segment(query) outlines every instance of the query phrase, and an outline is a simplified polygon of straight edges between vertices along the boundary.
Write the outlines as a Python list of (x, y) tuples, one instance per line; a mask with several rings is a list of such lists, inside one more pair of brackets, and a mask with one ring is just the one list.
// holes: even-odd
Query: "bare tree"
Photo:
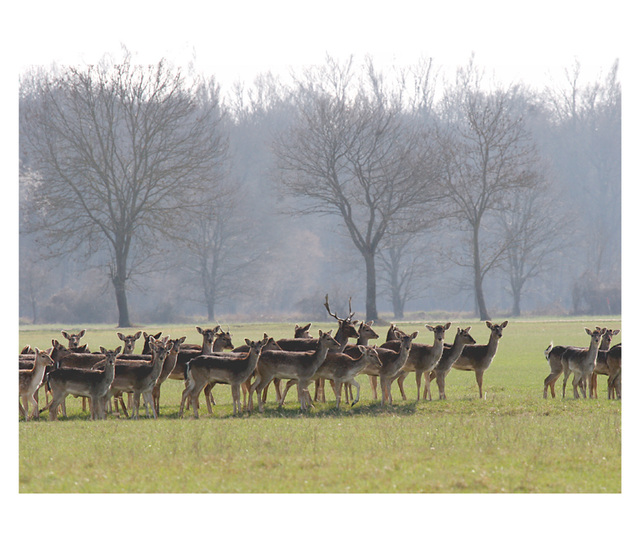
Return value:
[(198, 195), (216, 164), (226, 156), (226, 140), (218, 131), (221, 117), (216, 88), (202, 82), (188, 83), (179, 71), (174, 70), (162, 59), (157, 65), (144, 67), (133, 63), (129, 54), (125, 52), (122, 62), (115, 64), (106, 60), (97, 66), (64, 68), (58, 74), (25, 76), (21, 84), (21, 93), (34, 101), (21, 113), (21, 134), (30, 153), (31, 169), (42, 178), (25, 199), (24, 210), (31, 210), (30, 229), (46, 239), (50, 251), (78, 255), (80, 245), (89, 253), (107, 249), (109, 277), (115, 291), (120, 327), (131, 326), (127, 301), (127, 284), (133, 272), (140, 272), (163, 251), (162, 239), (175, 230), (189, 213), (199, 205)]
[(435, 199), (431, 145), (417, 119), (410, 119), (411, 110), (422, 108), (423, 96), (414, 104), (407, 98), (406, 83), (401, 78), (387, 86), (369, 61), (365, 72), (358, 74), (350, 60), (342, 65), (329, 57), (324, 66), (310, 70), (297, 81), (295, 125), (277, 138), (274, 145), (285, 191), (300, 201), (293, 210), (297, 214), (320, 214), (340, 216), (350, 239), (364, 259), (366, 278), (366, 320), (378, 319), (376, 300), (376, 254), (391, 225), (402, 223), (415, 231), (422, 226), (429, 201)]
[(467, 248), (458, 263), (471, 270), (477, 312), (481, 320), (491, 320), (483, 292), (483, 281), (487, 273), (498, 266), (507, 254), (511, 239), (499, 234), (491, 219), (506, 208), (513, 190), (533, 188), (540, 180), (537, 170), (539, 157), (526, 127), (522, 112), (521, 91), (517, 86), (489, 91), (482, 88), (482, 77), (471, 62), (469, 66), (459, 71), (455, 85), (446, 92), (441, 105), (441, 119), (436, 132), (445, 169), (441, 184), (450, 200), (450, 214), (455, 224), (463, 228)]

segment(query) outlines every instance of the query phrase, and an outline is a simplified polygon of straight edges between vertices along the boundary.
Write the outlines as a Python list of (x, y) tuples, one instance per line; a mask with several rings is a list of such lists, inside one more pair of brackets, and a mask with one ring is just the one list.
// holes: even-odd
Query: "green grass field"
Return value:
[[(300, 412), (294, 389), (289, 393), (285, 409), (277, 410), (272, 389), (265, 413), (233, 417), (230, 389), (222, 385), (213, 389), (217, 404), (209, 417), (201, 395), (201, 418), (195, 421), (188, 410), (184, 419), (177, 418), (183, 383), (169, 380), (162, 387), (161, 418), (132, 421), (110, 415), (106, 421), (91, 422), (78, 399), (67, 398), (68, 418), (51, 424), (45, 411), (39, 421), (19, 422), (19, 492), (25, 493), (428, 493), (621, 493), (621, 402), (606, 399), (606, 381), (600, 381), (598, 400), (561, 399), (561, 380), (558, 399), (542, 399), (542, 385), (550, 369), (542, 353), (552, 339), (555, 344), (585, 345), (589, 341), (583, 327), (605, 326), (620, 329), (620, 319), (590, 317), (576, 320), (510, 320), (493, 363), (484, 378), (485, 398), (478, 399), (474, 373), (452, 370), (446, 381), (447, 401), (416, 402), (415, 376), (411, 373), (405, 382), (408, 400), (403, 402), (395, 382), (393, 389), (394, 405), (385, 408), (372, 398), (368, 377), (360, 376), (361, 402), (336, 412), (332, 393), (306, 416)], [(60, 329), (88, 329), (83, 341), (93, 350), (120, 345), (113, 327), (64, 326), (20, 327), (19, 346), (49, 347), (53, 338), (63, 341)], [(235, 345), (268, 333), (276, 338), (293, 336), (293, 324), (230, 324)], [(144, 331), (186, 337), (188, 343), (201, 341), (193, 325), (149, 326)], [(482, 322), (460, 322), (453, 325), (472, 326), (471, 332), (478, 343), (486, 343), (490, 332)], [(419, 331), (417, 342), (432, 343), (432, 336), (421, 323), (401, 323), (403, 331)], [(313, 332), (333, 328), (334, 323), (313, 324)], [(375, 328), (383, 339), (387, 327)], [(455, 335), (448, 331), (447, 342)]]

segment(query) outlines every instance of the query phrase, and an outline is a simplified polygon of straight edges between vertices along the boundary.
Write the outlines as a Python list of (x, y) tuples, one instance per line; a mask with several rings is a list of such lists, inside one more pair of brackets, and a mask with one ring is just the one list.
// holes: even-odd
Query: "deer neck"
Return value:
[(599, 350), (603, 351), (607, 351), (609, 350), (612, 338), (607, 336), (605, 337), (603, 336), (599, 349)]
[(111, 363), (107, 361), (105, 364), (105, 368), (103, 373), (104, 377), (105, 384), (111, 385), (115, 377), (115, 360)]
[(598, 347), (598, 342), (592, 336), (591, 340), (587, 353), (587, 360), (596, 362), (595, 361), (597, 357)]
[(322, 363), (326, 358), (327, 354), (329, 351), (329, 346), (320, 342), (320, 339), (318, 342), (318, 346), (316, 350), (313, 355), (313, 363), (319, 365), (323, 364)]
[(495, 354), (497, 350), (499, 339), (492, 331), (489, 341), (487, 345), (487, 353), (492, 356), (491, 357), (495, 356)]
[(164, 361), (162, 368), (163, 375), (165, 374), (167, 375), (171, 373), (176, 365), (179, 351), (170, 350), (171, 351)]
[(463, 340), (463, 335), (456, 335), (456, 337), (454, 340), (449, 357), (451, 360), (453, 362), (458, 359), (462, 352), (464, 348), (465, 344)]
[(46, 369), (46, 363), (37, 359), (34, 361), (34, 366), (31, 371), (32, 376), (33, 380), (37, 380), (38, 384), (42, 383)]
[(154, 361), (152, 367), (150, 376), (154, 382), (158, 379), (162, 371), (164, 363), (168, 357), (163, 358), (159, 358), (156, 356), (154, 356)]

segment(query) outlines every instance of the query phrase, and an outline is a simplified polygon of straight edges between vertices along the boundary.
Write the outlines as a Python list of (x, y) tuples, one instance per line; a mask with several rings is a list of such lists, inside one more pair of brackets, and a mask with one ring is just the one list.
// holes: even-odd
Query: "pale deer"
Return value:
[(379, 377), (382, 390), (382, 404), (392, 403), (391, 389), (391, 385), (394, 380), (398, 378), (407, 361), (413, 339), (419, 334), (415, 332), (410, 335), (400, 335), (399, 351), (395, 351), (387, 348), (376, 348), (379, 359), (383, 365), (379, 366), (367, 366), (362, 372), (368, 375)]
[(315, 350), (306, 352), (286, 351), (272, 351), (264, 353), (258, 362), (256, 380), (251, 386), (249, 396), (249, 405), (252, 410), (252, 395), (256, 390), (258, 398), (259, 411), (263, 413), (264, 407), (262, 397), (262, 390), (275, 378), (288, 380), (293, 379), (297, 380), (298, 396), (302, 410), (306, 411), (308, 407), (305, 392), (311, 379), (324, 360), (331, 347), (337, 350), (341, 346), (331, 335), (331, 331), (325, 333), (320, 330)]
[(465, 345), (474, 345), (475, 341), (469, 332), (470, 326), (465, 329), (457, 328), (456, 336), (452, 345), (445, 344), (442, 355), (435, 367), (426, 380), (428, 382), (435, 378), (438, 386), (440, 399), (446, 399), (445, 388), (445, 379), (456, 361), (461, 355)]
[[(449, 321), (447, 324), (432, 326), (425, 323), (425, 327), (430, 331), (434, 333), (434, 341), (433, 345), (429, 345), (420, 343), (412, 343), (406, 364), (397, 380), (398, 386), (403, 400), (407, 400), (404, 392), (403, 385), (404, 380), (410, 371), (414, 371), (416, 375), (417, 395), (417, 399), (420, 400), (421, 382), (424, 373), (426, 379), (440, 359), (444, 348), (444, 339), (446, 330), (452, 325)], [(381, 347), (398, 351), (400, 342), (397, 338), (395, 341), (388, 341), (381, 345)], [(430, 382), (427, 380), (425, 386), (423, 397), (425, 399), (431, 400)], [(393, 332), (395, 335), (399, 331), (396, 327)], [(399, 335), (403, 335), (401, 331)]]
[(603, 332), (597, 327), (592, 331), (585, 327), (586, 333), (590, 336), (591, 340), (588, 348), (579, 348), (569, 347), (563, 353), (561, 358), (562, 368), (564, 373), (563, 386), (563, 399), (565, 396), (565, 388), (569, 377), (573, 372), (573, 378), (572, 382), (573, 386), (574, 398), (579, 399), (578, 386), (585, 399), (588, 387), (587, 383), (591, 381), (592, 376), (597, 356), (598, 348)]
[(186, 400), (191, 397), (194, 418), (198, 418), (198, 394), (204, 387), (213, 383), (222, 383), (230, 385), (233, 399), (233, 415), (241, 412), (240, 391), (240, 386), (252, 375), (260, 357), (261, 351), (268, 339), (265, 333), (265, 338), (255, 342), (244, 339), (250, 350), (242, 357), (230, 357), (226, 355), (201, 355), (188, 362), (186, 369), (186, 386), (182, 394), (179, 416), (182, 417)]
[(23, 400), (21, 404), (19, 400), (19, 410), (27, 422), (29, 419), (29, 402), (31, 402), (33, 409), (32, 414), (32, 418), (39, 418), (39, 411), (36, 393), (42, 384), (47, 366), (54, 366), (54, 362), (46, 351), (41, 351), (37, 348), (34, 348), (34, 357), (32, 367), (28, 370), (19, 370), (19, 398)]
[(294, 329), (294, 338), (310, 338), (312, 337), (308, 330), (311, 326), (311, 322), (305, 326), (300, 326), (297, 324), (295, 324)]
[(117, 331), (118, 338), (124, 343), (122, 355), (130, 355), (134, 353), (135, 346), (135, 342), (139, 339), (142, 333), (143, 332), (139, 331), (134, 334), (129, 335), (125, 335)]
[(157, 379), (162, 371), (164, 363), (173, 345), (171, 341), (165, 342), (152, 342), (152, 350), (154, 350), (154, 358), (152, 363), (141, 361), (128, 361), (116, 365), (114, 381), (109, 392), (110, 396), (117, 396), (124, 392), (133, 393), (131, 414), (130, 419), (139, 419), (139, 398), (142, 394), (145, 407), (146, 416), (149, 417), (149, 407), (151, 407), (153, 417), (157, 419), (157, 413), (153, 404), (152, 391)]
[(105, 368), (103, 372), (69, 368), (59, 368), (51, 372), (48, 379), (52, 394), (52, 400), (49, 406), (49, 420), (56, 420), (58, 407), (69, 394), (90, 398), (91, 419), (105, 418), (105, 407), (107, 395), (114, 379), (116, 357), (122, 347), (118, 347), (113, 351), (109, 351), (100, 346), (100, 351), (105, 357)]
[(352, 401), (351, 406), (355, 405), (359, 401), (360, 395), (360, 385), (355, 379), (356, 375), (364, 371), (367, 366), (382, 368), (382, 363), (378, 355), (376, 348), (364, 345), (357, 345), (356, 351), (361, 355), (356, 359), (344, 353), (328, 353), (323, 363), (316, 372), (316, 376), (331, 381), (336, 398), (336, 408), (340, 409), (342, 385), (356, 386), (356, 398)]
[(613, 336), (619, 334), (621, 330), (614, 330), (607, 328), (603, 328), (602, 331), (603, 332), (596, 360), (596, 362), (592, 376), (592, 380), (589, 386), (589, 394), (591, 398), (597, 398), (597, 375), (604, 375), (609, 376), (609, 367), (607, 363), (607, 356)]
[(453, 363), (453, 368), (460, 370), (474, 371), (479, 391), (479, 396), (481, 400), (483, 396), (482, 388), (484, 372), (489, 368), (497, 351), (499, 341), (502, 336), (503, 329), (507, 326), (508, 321), (505, 321), (501, 324), (496, 324), (486, 321), (485, 323), (491, 331), (488, 343), (483, 345), (468, 345), (464, 346), (461, 356)]

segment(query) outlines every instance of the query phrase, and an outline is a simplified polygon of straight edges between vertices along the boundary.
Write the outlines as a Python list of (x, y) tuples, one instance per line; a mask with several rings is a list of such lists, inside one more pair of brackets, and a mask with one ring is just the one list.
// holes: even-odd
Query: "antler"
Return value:
[(340, 319), (336, 314), (331, 312), (329, 305), (328, 296), (328, 294), (327, 293), (325, 297), (325, 301), (324, 305), (326, 309), (330, 316), (334, 317), (335, 319), (339, 321)]
[(352, 317), (356, 314), (352, 311), (351, 302), (351, 297), (349, 297), (349, 316), (346, 320), (346, 321), (350, 322)]

